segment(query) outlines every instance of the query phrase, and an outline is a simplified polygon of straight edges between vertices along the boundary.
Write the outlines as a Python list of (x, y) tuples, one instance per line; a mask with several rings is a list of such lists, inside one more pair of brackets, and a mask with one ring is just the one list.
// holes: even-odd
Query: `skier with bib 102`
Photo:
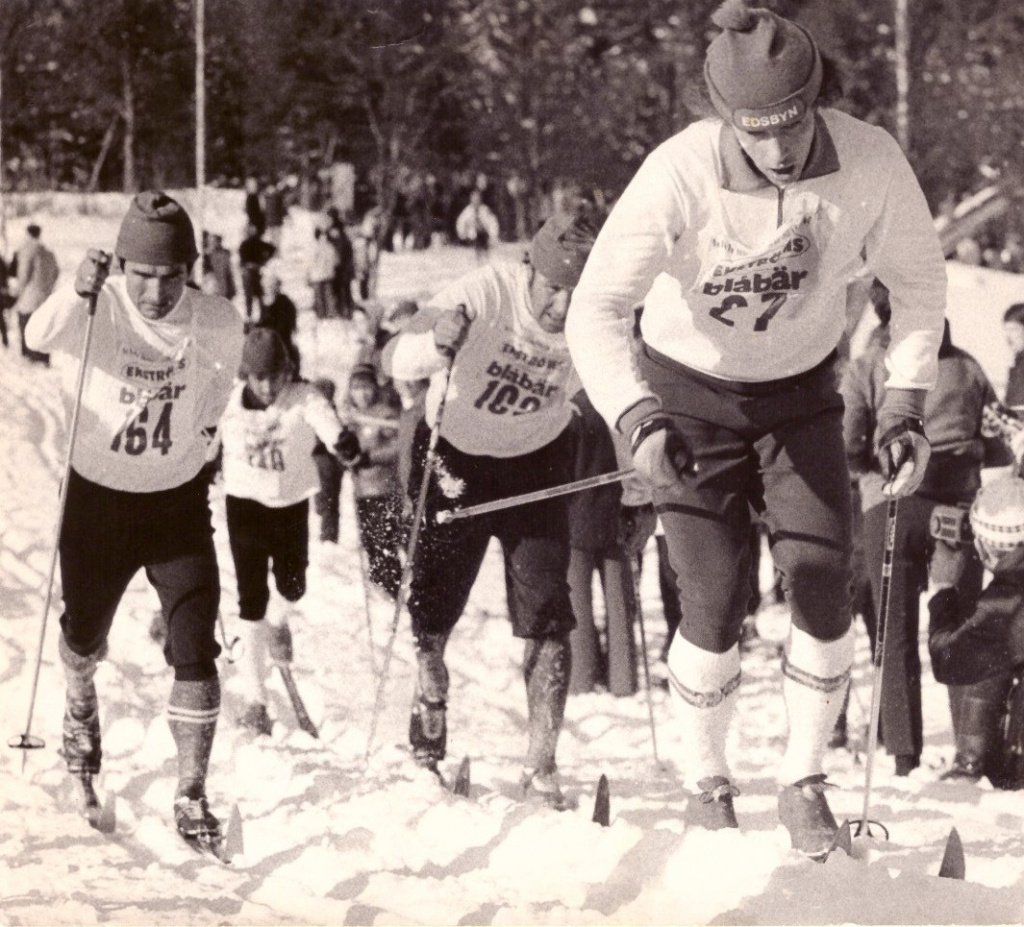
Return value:
[[(921, 425), (924, 396), (934, 383), (945, 301), (944, 259), (923, 193), (892, 136), (828, 106), (839, 84), (808, 31), (770, 11), (729, 0), (711, 18), (721, 30), (706, 50), (705, 83), (715, 115), (694, 123), (651, 153), (616, 204), (597, 239), (572, 300), (566, 334), (574, 363), (597, 410), (631, 442), (635, 466), (651, 483), (681, 595), (682, 619), (669, 654), (670, 680), (693, 797), (686, 813), (691, 824), (709, 828), (738, 827), (732, 797), (738, 793), (726, 757), (726, 741), (740, 680), (739, 636), (747, 602), (751, 507), (762, 515), (793, 614), (783, 662), (783, 690), (789, 722), (788, 741), (779, 771), (778, 814), (796, 850), (814, 856), (826, 850), (838, 828), (824, 794), (823, 754), (848, 684), (853, 654), (849, 592), (851, 517), (848, 475), (834, 365), (844, 325), (847, 282), (866, 266), (890, 288), (892, 313), (886, 401), (879, 414), (880, 458), (891, 496), (911, 494), (923, 475), (929, 449)], [(643, 302), (639, 369), (631, 365), (628, 319)]]
[[(205, 475), (201, 473), (211, 438), (224, 409), (242, 352), (242, 322), (230, 302), (186, 285), (198, 255), (192, 221), (179, 203), (161, 192), (143, 192), (131, 200), (113, 249), (123, 274), (108, 277), (106, 255), (91, 250), (79, 268), (73, 286), (58, 290), (32, 315), (25, 333), (31, 348), (70, 355), (62, 384), (66, 397), (73, 402), (78, 365), (85, 364), (77, 442), (73, 450), (59, 550), (64, 602), (59, 650), (68, 683), (62, 748), (69, 771), (88, 791), (100, 767), (102, 751), (95, 671), (107, 652), (107, 640), (118, 604), (133, 575), (142, 567), (159, 596), (167, 629), (164, 656), (174, 673), (167, 714), (178, 755), (178, 780), (173, 809), (177, 829), (188, 840), (215, 844), (221, 837), (220, 823), (207, 807), (206, 778), (222, 694), (215, 659), (221, 651), (214, 634), (221, 591)], [(87, 357), (80, 356), (88, 323), (86, 300), (97, 300)]]
[(513, 635), (526, 641), (523, 668), (527, 691), (529, 742), (521, 784), (524, 794), (558, 806), (563, 800), (556, 769), (556, 751), (571, 673), (569, 635), (575, 624), (568, 588), (569, 534), (565, 498), (554, 498), (490, 514), (437, 524), (436, 513), (548, 488), (569, 481), (572, 474), (571, 398), (579, 388), (563, 333), (569, 298), (597, 230), (593, 217), (581, 210), (576, 216), (552, 216), (533, 237), (526, 263), (495, 263), (470, 273), (433, 297), (387, 345), (381, 358), (386, 374), (403, 381), (432, 377), (426, 400), (426, 420), (420, 422), (414, 441), (409, 495), (415, 497), (421, 484), (429, 436), (444, 395), (434, 474), (427, 497), (425, 524), (415, 554), (408, 602), (418, 659), (418, 680), (410, 724), (410, 742), (418, 763), (432, 769), (446, 755), (446, 707), (449, 679), (444, 657), (448, 637), (463, 611), (492, 535), (502, 543)]

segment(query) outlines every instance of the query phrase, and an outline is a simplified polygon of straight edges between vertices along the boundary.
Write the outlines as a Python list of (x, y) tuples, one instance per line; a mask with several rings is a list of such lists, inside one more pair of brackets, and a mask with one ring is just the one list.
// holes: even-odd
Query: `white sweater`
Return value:
[(941, 339), (946, 287), (944, 259), (922, 191), (896, 142), (887, 132), (834, 110), (820, 110), (815, 141), (802, 178), (781, 191), (752, 170), (732, 132), (716, 119), (695, 123), (657, 148), (646, 160), (611, 212), (590, 255), (570, 307), (566, 335), (573, 360), (591, 400), (610, 425), (626, 431), (660, 405), (630, 362), (629, 333), (633, 310), (643, 303), (642, 334), (646, 345), (692, 369), (730, 381), (755, 382), (775, 380), (812, 369), (834, 350), (844, 329), (846, 288), (851, 276), (866, 267), (891, 289), (893, 339), (888, 355), (889, 387), (930, 389), (936, 377), (936, 354)]

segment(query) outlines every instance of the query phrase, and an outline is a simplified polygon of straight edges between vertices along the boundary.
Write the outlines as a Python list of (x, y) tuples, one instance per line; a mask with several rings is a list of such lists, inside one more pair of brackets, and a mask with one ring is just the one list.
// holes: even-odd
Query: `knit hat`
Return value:
[(249, 332), (244, 343), (240, 371), (241, 377), (254, 377), (261, 379), (278, 374), (289, 368), (290, 361), (287, 349), (279, 334), (270, 328), (256, 327)]
[(970, 511), (970, 522), (975, 538), (991, 552), (1000, 553), (1024, 547), (1024, 480), (1017, 477), (1004, 477), (991, 481), (979, 490)]
[(122, 222), (115, 247), (115, 254), (119, 259), (137, 263), (162, 266), (190, 264), (198, 258), (193, 225), (187, 213), (176, 200), (159, 191), (141, 192), (134, 197)]
[(725, 120), (740, 129), (750, 131), (788, 124), (801, 118), (814, 103), (820, 91), (823, 77), (821, 56), (810, 34), (794, 23), (768, 10), (749, 7), (746, 0), (726, 0), (712, 16), (712, 22), (723, 30), (709, 45), (706, 56), (704, 72), (712, 103)]
[(580, 213), (573, 216), (557, 214), (549, 218), (532, 239), (529, 251), (530, 264), (552, 284), (557, 287), (572, 288), (576, 286), (599, 230), (599, 224), (590, 213)]

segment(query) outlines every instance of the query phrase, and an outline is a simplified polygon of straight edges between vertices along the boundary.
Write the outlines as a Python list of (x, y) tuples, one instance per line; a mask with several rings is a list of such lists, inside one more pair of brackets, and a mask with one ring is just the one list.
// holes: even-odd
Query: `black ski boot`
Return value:
[(425, 768), (436, 769), (437, 765), (446, 755), (447, 734), (445, 701), (430, 701), (425, 697), (420, 697), (414, 706), (410, 716), (409, 733), (409, 741), (417, 764)]
[(70, 650), (63, 636), (61, 636), (58, 649), (64, 667), (67, 684), (66, 702), (63, 723), (63, 740), (61, 752), (66, 762), (68, 771), (75, 776), (92, 776), (99, 773), (102, 756), (98, 701), (94, 678), (98, 663), (105, 653), (105, 647), (95, 654), (83, 657)]
[(977, 782), (987, 773), (988, 758), (996, 738), (996, 730), (1010, 680), (1003, 676), (997, 676), (972, 685), (949, 687), (956, 752), (952, 765), (940, 778), (946, 781)]
[(209, 810), (207, 798), (203, 793), (197, 796), (179, 795), (174, 800), (174, 818), (177, 831), (186, 842), (199, 848), (217, 851), (223, 839), (223, 835), (220, 822)]
[(714, 776), (699, 780), (697, 784), (701, 791), (691, 798), (686, 809), (685, 820), (688, 827), (698, 827), (713, 831), (739, 827), (733, 805), (733, 796), (740, 794), (739, 789), (732, 785), (729, 779), (723, 776)]
[(823, 792), (827, 786), (825, 774), (816, 774), (802, 779), (780, 790), (778, 802), (780, 820), (789, 832), (792, 848), (805, 855), (812, 857), (820, 857), (827, 853), (839, 828)]

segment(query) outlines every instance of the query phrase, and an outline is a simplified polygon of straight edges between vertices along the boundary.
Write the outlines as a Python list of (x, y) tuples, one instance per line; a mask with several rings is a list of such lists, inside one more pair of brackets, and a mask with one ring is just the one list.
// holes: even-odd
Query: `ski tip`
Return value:
[(235, 856), (242, 856), (245, 852), (242, 820), (238, 806), (236, 803), (232, 808), (219, 857), (224, 863), (230, 863)]
[(602, 774), (599, 779), (596, 792), (594, 809), (592, 821), (603, 827), (608, 827), (610, 822), (610, 806), (609, 783), (606, 775)]
[(851, 825), (849, 819), (845, 819), (840, 826), (834, 838), (829, 852), (839, 849), (848, 855), (852, 855), (852, 838)]
[(938, 876), (942, 878), (965, 880), (965, 860), (962, 843), (957, 828), (952, 827), (948, 836)]
[(465, 756), (462, 760), (459, 767), (451, 790), (453, 794), (462, 797), (469, 797), (470, 793), (471, 777), (471, 761), (469, 756)]
[(105, 800), (94, 820), (91, 822), (93, 827), (98, 831), (106, 835), (114, 834), (116, 827), (116, 794), (112, 792), (108, 792)]

